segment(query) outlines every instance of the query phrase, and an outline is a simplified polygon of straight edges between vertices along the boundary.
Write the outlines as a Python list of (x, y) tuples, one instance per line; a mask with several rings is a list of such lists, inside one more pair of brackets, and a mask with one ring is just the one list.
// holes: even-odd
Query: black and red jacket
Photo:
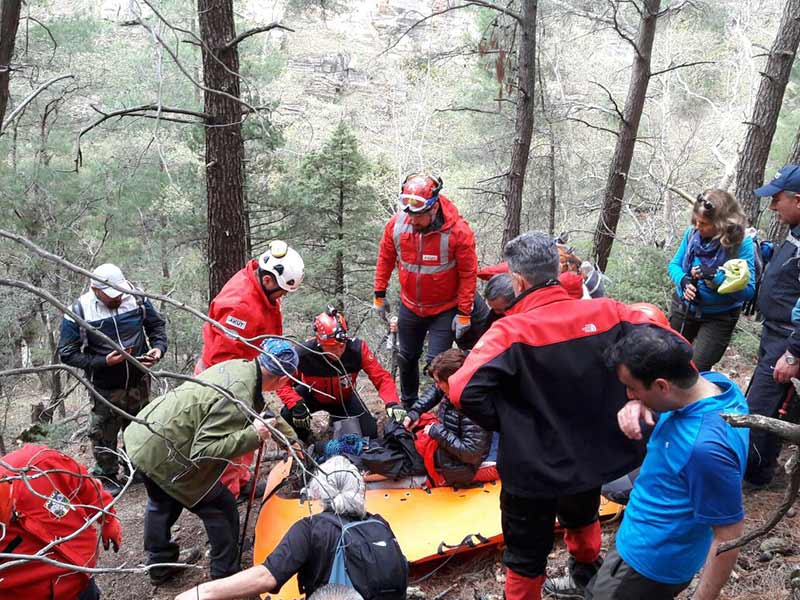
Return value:
[(603, 353), (636, 325), (651, 323), (644, 313), (631, 310), (624, 304), (605, 298), (588, 301), (572, 299), (560, 284), (527, 291), (520, 295), (503, 318), (496, 321), (475, 346), (461, 369), (449, 378), (451, 401), (481, 427), (501, 432), (497, 465), (505, 491), (524, 497), (555, 497), (586, 491), (625, 474), (641, 463), (644, 447), (628, 438), (618, 428), (617, 413), (627, 401), (626, 391), (613, 370), (606, 368)]
[(307, 340), (296, 347), (300, 358), (298, 371), (295, 377), (303, 382), (298, 384), (291, 381), (279, 388), (276, 393), (288, 408), (292, 408), (302, 397), (295, 388), (301, 385), (310, 390), (315, 400), (322, 404), (332, 405), (341, 404), (350, 399), (359, 373), (364, 370), (385, 404), (400, 402), (394, 381), (391, 376), (380, 364), (366, 342), (358, 338), (347, 340), (345, 351), (338, 360), (330, 354), (322, 354), (323, 350), (316, 339)]

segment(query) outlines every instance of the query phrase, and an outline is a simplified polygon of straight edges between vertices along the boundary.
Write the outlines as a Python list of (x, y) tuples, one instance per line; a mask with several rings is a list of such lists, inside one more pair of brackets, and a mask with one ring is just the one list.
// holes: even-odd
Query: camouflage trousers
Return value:
[[(90, 399), (92, 404), (89, 435), (93, 448), (93, 453), (96, 463), (92, 474), (96, 476), (115, 478), (118, 474), (120, 460), (116, 454), (117, 446), (117, 439), (120, 431), (125, 429), (130, 421), (90, 394)], [(149, 377), (145, 377), (140, 382), (129, 389), (118, 389), (108, 390), (97, 388), (97, 390), (108, 402), (134, 416), (149, 402), (150, 382)]]

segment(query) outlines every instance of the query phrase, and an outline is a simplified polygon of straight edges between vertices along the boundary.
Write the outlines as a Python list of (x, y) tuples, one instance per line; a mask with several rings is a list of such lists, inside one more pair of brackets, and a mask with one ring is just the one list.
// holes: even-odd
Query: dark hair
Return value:
[(484, 289), (484, 298), (488, 301), (492, 301), (496, 299), (502, 299), (510, 304), (515, 299), (516, 295), (513, 288), (511, 273), (501, 273), (493, 276), (487, 283)]
[(680, 388), (687, 389), (696, 383), (699, 374), (691, 362), (693, 354), (692, 346), (676, 334), (658, 326), (639, 325), (606, 351), (605, 356), (607, 365), (613, 369), (621, 365), (626, 366), (632, 376), (649, 388), (656, 379), (663, 378)]
[(461, 368), (465, 361), (466, 356), (460, 349), (451, 349), (437, 355), (432, 361), (430, 369), (431, 374), (436, 380), (445, 381), (452, 375)]
[(529, 231), (518, 236), (507, 243), (504, 249), (504, 257), (507, 261), (511, 272), (522, 275), (529, 285), (533, 287), (542, 285), (551, 280), (556, 280), (561, 271), (559, 254), (554, 240), (548, 235), (539, 231)]

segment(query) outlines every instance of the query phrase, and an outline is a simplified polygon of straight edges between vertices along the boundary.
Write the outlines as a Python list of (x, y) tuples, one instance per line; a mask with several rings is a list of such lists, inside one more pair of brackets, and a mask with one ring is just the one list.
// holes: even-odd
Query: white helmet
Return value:
[(268, 249), (260, 257), (258, 261), (259, 267), (273, 276), (280, 288), (289, 292), (294, 292), (298, 290), (304, 278), (304, 262), (298, 253), (281, 240), (270, 241)]

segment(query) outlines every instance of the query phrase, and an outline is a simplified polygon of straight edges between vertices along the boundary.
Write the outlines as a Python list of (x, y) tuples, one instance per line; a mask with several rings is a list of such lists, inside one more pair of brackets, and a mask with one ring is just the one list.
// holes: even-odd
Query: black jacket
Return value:
[[(793, 355), (800, 356), (800, 328), (795, 328), (791, 322), (791, 313), (800, 293), (800, 249), (788, 238), (777, 248), (764, 273), (758, 295), (758, 308), (764, 317), (764, 326), (772, 331), (789, 337), (787, 348)], [(791, 231), (796, 237), (800, 237), (800, 226), (794, 226)]]
[(617, 426), (617, 413), (627, 401), (626, 391), (614, 372), (605, 366), (604, 351), (638, 323), (649, 323), (647, 316), (611, 299), (578, 300), (570, 298), (565, 289), (556, 285), (530, 290), (520, 295), (504, 317), (494, 323), (467, 358), (465, 365), (449, 379), (451, 401), (479, 425), (500, 432), (498, 468), (505, 492), (524, 497), (557, 497), (587, 491), (631, 471), (641, 462), (644, 446), (627, 438)]
[(439, 403), (438, 416), (440, 423), (432, 425), (429, 431), (429, 436), (437, 441), (439, 447), (435, 455), (435, 462), (437, 469), (449, 485), (457, 485), (471, 482), (478, 468), (490, 450), (492, 433), (485, 430), (456, 408), (438, 387), (432, 385), (423, 394), (410, 410), (412, 420), (417, 420), (421, 414), (430, 410)]

